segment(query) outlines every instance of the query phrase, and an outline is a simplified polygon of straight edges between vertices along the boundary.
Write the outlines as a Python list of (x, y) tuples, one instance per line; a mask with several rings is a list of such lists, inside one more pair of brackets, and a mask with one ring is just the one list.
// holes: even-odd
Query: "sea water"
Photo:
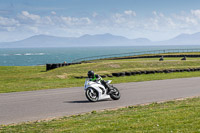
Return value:
[(200, 46), (131, 46), (122, 46), (118, 47), (76, 47), (56, 48), (1, 48), (0, 51), (0, 66), (27, 66), (40, 65), (44, 65), (48, 63), (56, 63), (71, 62), (76, 59), (87, 57), (96, 56), (126, 53), (132, 52), (149, 51), (154, 50), (175, 49), (199, 49), (200, 47)]

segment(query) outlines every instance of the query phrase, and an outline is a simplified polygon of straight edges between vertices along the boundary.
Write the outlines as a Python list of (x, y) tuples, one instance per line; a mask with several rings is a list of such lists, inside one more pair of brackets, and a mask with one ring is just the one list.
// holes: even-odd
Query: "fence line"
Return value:
[(134, 56), (140, 55), (151, 54), (158, 54), (173, 53), (180, 53), (195, 52), (200, 52), (200, 49), (165, 49), (163, 50), (156, 50), (148, 51), (132, 52), (126, 53), (116, 54), (102, 55), (98, 56), (86, 57), (73, 60), (72, 62), (78, 62), (92, 60), (98, 59), (102, 59), (116, 57)]

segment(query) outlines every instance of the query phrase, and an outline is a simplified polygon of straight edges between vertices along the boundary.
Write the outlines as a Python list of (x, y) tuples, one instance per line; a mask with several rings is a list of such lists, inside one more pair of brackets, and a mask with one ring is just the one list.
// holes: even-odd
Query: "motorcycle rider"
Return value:
[(110, 92), (110, 89), (106, 82), (102, 79), (100, 75), (94, 73), (94, 71), (88, 71), (88, 77), (90, 80), (91, 81), (96, 82), (100, 81), (103, 86), (108, 89), (107, 94), (111, 93)]

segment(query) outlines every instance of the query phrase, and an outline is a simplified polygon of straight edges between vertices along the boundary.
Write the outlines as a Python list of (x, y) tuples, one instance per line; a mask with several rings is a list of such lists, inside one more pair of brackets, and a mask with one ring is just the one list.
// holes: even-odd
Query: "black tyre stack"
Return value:
[(73, 65), (78, 64), (82, 64), (80, 63), (57, 63), (53, 64), (46, 64), (46, 71), (47, 71), (57, 68), (65, 66)]

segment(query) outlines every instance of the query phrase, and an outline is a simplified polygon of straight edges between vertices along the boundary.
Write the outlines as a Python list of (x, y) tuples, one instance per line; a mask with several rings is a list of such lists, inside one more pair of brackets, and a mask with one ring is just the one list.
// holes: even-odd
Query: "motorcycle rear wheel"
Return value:
[(93, 88), (87, 88), (85, 92), (85, 94), (88, 100), (92, 102), (94, 102), (98, 101), (99, 97), (98, 92)]

